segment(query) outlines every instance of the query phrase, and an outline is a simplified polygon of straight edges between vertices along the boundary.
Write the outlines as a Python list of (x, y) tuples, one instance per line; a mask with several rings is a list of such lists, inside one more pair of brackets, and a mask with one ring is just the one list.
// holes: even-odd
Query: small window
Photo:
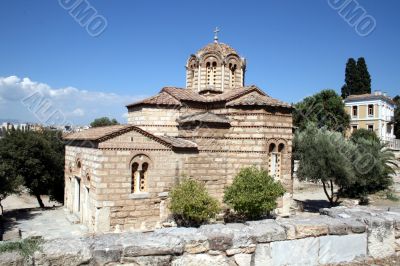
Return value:
[(374, 106), (372, 105), (368, 105), (368, 116), (374, 116)]
[(352, 125), (352, 132), (355, 132), (358, 128), (358, 126), (356, 125)]
[(131, 193), (139, 193), (148, 192), (147, 181), (148, 183), (148, 175), (149, 163), (149, 159), (147, 156), (143, 155), (137, 155), (133, 160), (131, 168), (132, 172), (131, 173)]
[(352, 115), (353, 117), (357, 117), (358, 115), (358, 106), (353, 106), (352, 109)]
[(368, 129), (369, 131), (373, 131), (374, 130), (374, 126), (372, 125), (368, 125)]

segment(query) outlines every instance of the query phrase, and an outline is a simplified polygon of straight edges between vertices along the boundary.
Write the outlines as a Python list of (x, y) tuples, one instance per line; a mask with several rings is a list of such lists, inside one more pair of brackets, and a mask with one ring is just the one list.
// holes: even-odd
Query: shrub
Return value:
[(174, 187), (170, 193), (171, 197), (170, 208), (178, 225), (183, 226), (199, 226), (204, 223), (215, 217), (215, 216), (220, 210), (218, 201), (209, 195), (204, 185), (193, 179), (184, 179), (181, 183)]
[(260, 170), (255, 167), (242, 168), (234, 179), (232, 185), (226, 189), (224, 197), (224, 202), (234, 209), (238, 214), (250, 219), (257, 219), (275, 209), (277, 205), (276, 201), (278, 197), (284, 196), (285, 191), (280, 182), (274, 181), (272, 177), (269, 176), (266, 170), (262, 169)]
[(380, 141), (375, 132), (365, 129), (358, 129), (354, 132), (353, 132), (350, 138), (352, 142), (353, 141), (355, 143), (359, 142), (360, 139), (365, 139), (377, 142), (381, 142)]

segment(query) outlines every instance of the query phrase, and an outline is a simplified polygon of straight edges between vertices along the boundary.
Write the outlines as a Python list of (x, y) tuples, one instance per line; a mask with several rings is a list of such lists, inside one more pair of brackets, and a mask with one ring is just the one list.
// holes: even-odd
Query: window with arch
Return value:
[(237, 64), (231, 63), (229, 63), (229, 77), (230, 87), (235, 87), (236, 78), (236, 74)]
[(269, 153), (268, 154), (268, 164), (269, 162), (268, 169), (269, 174), (273, 177), (278, 178), (281, 176), (281, 154), (284, 148), (284, 144), (280, 144), (279, 143), (278, 148), (275, 143), (270, 143), (268, 149)]
[(139, 156), (135, 156), (131, 163), (131, 193), (140, 193), (147, 192), (148, 172), (150, 164), (150, 159), (145, 155), (137, 155)]
[(216, 81), (216, 76), (217, 62), (213, 60), (211, 60), (206, 63), (206, 75), (207, 73), (206, 80), (206, 84), (209, 85), (215, 85)]

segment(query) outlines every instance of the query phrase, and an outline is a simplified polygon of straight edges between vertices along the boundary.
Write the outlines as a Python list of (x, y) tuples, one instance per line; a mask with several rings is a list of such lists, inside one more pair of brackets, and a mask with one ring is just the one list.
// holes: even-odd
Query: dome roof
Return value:
[(224, 57), (230, 54), (234, 54), (238, 55), (238, 54), (235, 49), (224, 43), (214, 42), (208, 44), (196, 52), (196, 55), (200, 57), (204, 54), (211, 52), (215, 52), (219, 53)]

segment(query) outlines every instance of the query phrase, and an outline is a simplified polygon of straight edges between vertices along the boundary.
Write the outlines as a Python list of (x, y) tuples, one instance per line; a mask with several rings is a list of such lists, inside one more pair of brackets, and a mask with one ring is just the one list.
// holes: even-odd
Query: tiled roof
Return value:
[(182, 148), (197, 148), (197, 144), (191, 141), (179, 138), (166, 136), (156, 136), (136, 126), (130, 125), (113, 125), (115, 126), (96, 127), (92, 128), (82, 131), (69, 134), (64, 137), (65, 140), (84, 140), (100, 142), (107, 140), (125, 133), (133, 130), (152, 139), (165, 145), (168, 147), (181, 149)]
[(149, 98), (147, 98), (138, 102), (133, 103), (129, 105), (127, 105), (127, 107), (144, 104), (153, 105), (158, 105), (177, 106), (181, 106), (181, 105), (180, 101), (179, 101), (166, 92), (162, 92), (158, 94)]
[(236, 50), (232, 48), (232, 47), (224, 43), (217, 43), (213, 42), (208, 44), (204, 47), (199, 50), (198, 50), (196, 54), (200, 56), (203, 54), (210, 52), (219, 52), (224, 56), (226, 56), (230, 54), (237, 54)]
[(111, 126), (97, 127), (87, 129), (87, 130), (71, 133), (65, 136), (64, 139), (67, 140), (88, 140), (95, 141), (100, 139), (114, 134), (124, 130), (128, 129), (133, 126), (127, 125), (115, 125)]
[[(167, 102), (174, 105), (178, 105), (185, 101), (203, 103), (203, 104), (221, 102), (228, 102), (247, 94), (252, 92), (256, 92), (260, 95), (257, 97), (258, 101), (252, 103), (251, 105), (263, 105), (287, 107), (289, 108), (292, 107), (288, 104), (270, 97), (257, 87), (255, 86), (248, 86), (228, 90), (224, 93), (206, 97), (200, 94), (193, 90), (173, 87), (166, 87), (162, 89), (160, 93), (153, 97), (129, 105), (126, 107), (131, 107), (136, 105), (149, 104), (157, 104), (161, 105)], [(239, 101), (234, 104), (229, 105), (231, 106), (237, 106), (241, 105)], [(250, 105), (244, 102), (243, 105)]]
[(210, 112), (201, 112), (203, 113), (198, 113), (190, 115), (180, 117), (178, 120), (179, 123), (202, 122), (207, 123), (210, 123), (229, 124), (229, 119), (226, 117), (222, 115), (218, 115)]
[(158, 136), (158, 138), (159, 138), (170, 144), (172, 146), (176, 148), (197, 148), (197, 144), (191, 141), (184, 139), (175, 137), (165, 136)]
[(375, 100), (382, 100), (387, 102), (391, 104), (395, 104), (393, 100), (391, 98), (381, 94), (380, 95), (372, 94), (361, 94), (359, 95), (350, 95), (343, 101), (346, 102), (362, 101)]
[(251, 94), (251, 95), (239, 98), (236, 99), (227, 103), (227, 106), (275, 106), (286, 107), (290, 108), (291, 106), (288, 104), (268, 96)]

